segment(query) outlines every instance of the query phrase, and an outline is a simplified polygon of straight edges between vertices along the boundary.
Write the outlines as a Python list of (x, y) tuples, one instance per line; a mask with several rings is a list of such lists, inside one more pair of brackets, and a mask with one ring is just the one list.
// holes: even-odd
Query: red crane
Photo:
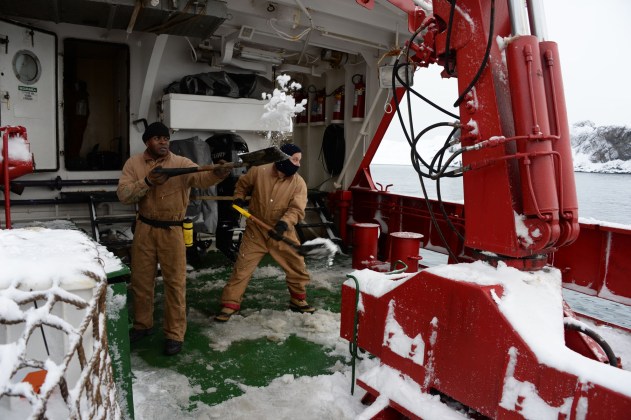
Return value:
[[(618, 368), (620, 364), (605, 343), (578, 333), (570, 311), (560, 295), (560, 273), (547, 266), (549, 254), (577, 239), (579, 231), (578, 210), (558, 45), (546, 39), (541, 1), (491, 0), (436, 0), (421, 7), (411, 0), (388, 0), (409, 14), (409, 29), (413, 34), (395, 67), (441, 65), (445, 77), (457, 77), (459, 96), (454, 105), (458, 107), (462, 168), (454, 171), (443, 165), (427, 175), (433, 179), (459, 172), (463, 173), (465, 213), (462, 253), (468, 263), (424, 271), (376, 292), (354, 277), (343, 285), (341, 336), (380, 359), (380, 369), (356, 382), (368, 391), (367, 402), (381, 398), (383, 407), (373, 418), (423, 417), (404, 399), (386, 393), (385, 383), (397, 377), (411, 381), (420, 393), (436, 395), (462, 404), (485, 418), (537, 418), (533, 407), (543, 407), (555, 418), (626, 418), (631, 411), (631, 392), (620, 388), (618, 384), (631, 384), (631, 374)], [(523, 301), (534, 299), (526, 324), (550, 333), (550, 349), (540, 348), (519, 319), (517, 293), (524, 293)], [(590, 374), (585, 375), (561, 359), (573, 359), (575, 352), (588, 361)], [(541, 291), (535, 283), (559, 286), (557, 291)], [(357, 0), (358, 4), (371, 9), (373, 0)], [(617, 378), (613, 382), (602, 377)]]

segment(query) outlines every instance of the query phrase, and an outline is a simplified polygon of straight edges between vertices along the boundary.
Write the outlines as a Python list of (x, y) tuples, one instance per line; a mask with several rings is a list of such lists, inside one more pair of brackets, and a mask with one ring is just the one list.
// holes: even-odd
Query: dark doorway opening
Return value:
[(129, 156), (129, 50), (127, 45), (85, 40), (65, 39), (64, 45), (64, 160), (66, 169), (73, 171), (120, 170)]

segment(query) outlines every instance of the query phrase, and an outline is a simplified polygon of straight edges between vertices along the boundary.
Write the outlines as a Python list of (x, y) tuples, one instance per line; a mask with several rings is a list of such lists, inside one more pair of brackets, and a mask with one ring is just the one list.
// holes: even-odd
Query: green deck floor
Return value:
[[(240, 385), (261, 387), (266, 386), (274, 379), (290, 373), (295, 376), (313, 376), (330, 373), (336, 364), (345, 363), (345, 358), (339, 355), (331, 356), (329, 350), (313, 341), (293, 334), (279, 338), (272, 333), (260, 335), (256, 326), (266, 314), (291, 317), (310, 317), (311, 315), (289, 313), (288, 308), (289, 296), (282, 271), (269, 256), (264, 259), (255, 273), (246, 292), (242, 306), (243, 318), (234, 318), (224, 324), (215, 323), (211, 317), (218, 311), (221, 291), (232, 270), (232, 263), (217, 251), (207, 254), (189, 275), (187, 287), (188, 327), (183, 351), (178, 355), (169, 357), (162, 354), (164, 337), (161, 330), (163, 301), (162, 282), (158, 281), (156, 290), (155, 321), (156, 333), (131, 345), (132, 370), (162, 369), (179, 373), (187, 378), (190, 386), (198, 391), (185, 402), (180, 403), (183, 412), (194, 410), (199, 402), (211, 406), (243, 394)], [(339, 313), (341, 284), (346, 280), (345, 273), (352, 271), (350, 258), (338, 255), (330, 268), (323, 260), (306, 261), (313, 280), (308, 288), (308, 301), (320, 311)], [(248, 316), (252, 316), (252, 337), (241, 337), (237, 340), (233, 339), (225, 349), (217, 349), (217, 341), (221, 341), (222, 335), (230, 333), (231, 325), (238, 325), (247, 332)], [(134, 400), (138, 401), (138, 396), (134, 395)]]

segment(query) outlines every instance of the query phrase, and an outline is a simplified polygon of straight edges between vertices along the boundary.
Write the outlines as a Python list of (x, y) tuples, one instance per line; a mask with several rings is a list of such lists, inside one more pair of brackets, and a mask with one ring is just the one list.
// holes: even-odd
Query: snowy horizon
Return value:
[[(622, 174), (631, 173), (631, 160), (613, 159), (603, 162), (594, 162), (596, 150), (589, 147), (591, 142), (602, 147), (603, 140), (599, 136), (598, 130), (617, 128), (631, 132), (631, 126), (596, 126), (583, 122), (574, 124), (571, 128), (573, 164), (574, 163), (574, 172), (595, 173)], [(388, 137), (387, 132), (371, 164), (380, 165), (400, 165), (411, 166), (410, 147), (406, 141), (398, 138)], [(417, 149), (423, 159), (429, 162), (444, 144), (446, 136), (442, 135), (431, 137), (423, 138)], [(588, 141), (576, 146), (574, 139), (579, 136), (588, 137)], [(461, 165), (461, 158), (457, 157), (453, 162), (454, 166)], [(612, 155), (617, 155), (616, 151), (612, 150)]]

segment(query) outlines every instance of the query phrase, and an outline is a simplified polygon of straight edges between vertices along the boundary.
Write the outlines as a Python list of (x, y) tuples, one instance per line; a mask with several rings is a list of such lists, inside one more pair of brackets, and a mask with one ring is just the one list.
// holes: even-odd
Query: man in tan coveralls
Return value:
[(191, 187), (206, 188), (219, 182), (229, 175), (230, 170), (218, 168), (213, 171), (201, 172), (170, 177), (152, 172), (155, 167), (174, 168), (199, 166), (187, 158), (173, 154), (169, 150), (170, 130), (158, 121), (148, 126), (142, 137), (147, 147), (144, 152), (133, 156), (124, 164), (117, 191), (118, 199), (125, 204), (138, 203), (138, 216), (132, 246), (131, 273), (131, 288), (133, 296), (134, 325), (130, 332), (130, 341), (134, 342), (153, 333), (154, 286), (158, 263), (160, 263), (164, 284), (165, 301), (163, 330), (166, 339), (164, 352), (168, 355), (174, 355), (181, 351), (186, 329), (186, 254), (182, 226), (188, 204)]
[(242, 175), (236, 185), (234, 195), (234, 203), (242, 208), (245, 204), (245, 197), (251, 195), (249, 210), (253, 215), (275, 228), (268, 232), (248, 219), (232, 275), (223, 289), (221, 300), (222, 310), (214, 319), (218, 322), (227, 322), (231, 316), (239, 311), (242, 299), (252, 274), (265, 254), (269, 253), (285, 271), (287, 285), (290, 295), (290, 310), (305, 313), (312, 313), (315, 309), (306, 302), (306, 286), (310, 280), (303, 257), (299, 255), (286, 243), (279, 241), (281, 234), (298, 243), (294, 225), (304, 217), (307, 200), (307, 188), (304, 179), (297, 173), (302, 155), (300, 148), (293, 144), (286, 144), (279, 148), (291, 158), (271, 164), (250, 168), (246, 174)]

